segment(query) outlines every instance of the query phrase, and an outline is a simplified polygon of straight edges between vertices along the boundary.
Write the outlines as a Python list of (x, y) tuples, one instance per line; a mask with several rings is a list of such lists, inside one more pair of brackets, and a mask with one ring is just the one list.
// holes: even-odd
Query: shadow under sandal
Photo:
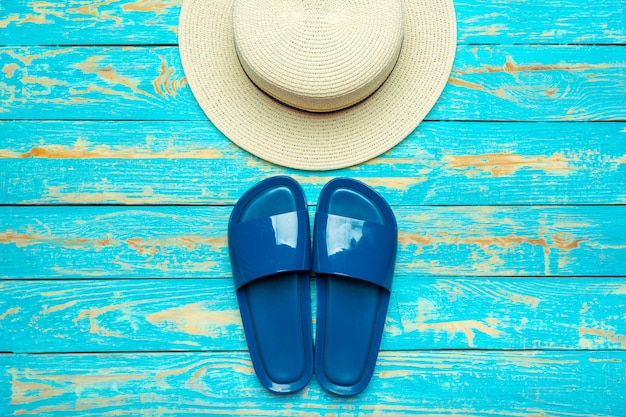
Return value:
[(316, 376), (322, 387), (333, 393), (341, 395), (354, 395), (366, 388), (373, 374), (384, 327), (390, 294), (397, 248), (397, 224), (392, 210), (383, 198), (368, 186), (355, 180), (340, 178), (329, 182), (322, 191), (318, 203), (314, 231), (313, 258), (313, 269), (317, 277), (317, 322), (315, 364)]
[(235, 205), (229, 221), (228, 242), (235, 287), (246, 338), (255, 372), (262, 385), (273, 392), (284, 393), (294, 392), (304, 387), (311, 378), (313, 370), (313, 349), (311, 323), (310, 284), (310, 231), (306, 200), (303, 191), (297, 182), (287, 177), (272, 177), (257, 184), (245, 193)]

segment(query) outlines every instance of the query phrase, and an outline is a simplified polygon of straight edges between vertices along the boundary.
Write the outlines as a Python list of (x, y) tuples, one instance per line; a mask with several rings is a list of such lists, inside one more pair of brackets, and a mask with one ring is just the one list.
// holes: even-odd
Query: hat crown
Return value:
[(402, 4), (399, 0), (236, 0), (233, 7), (233, 32), (235, 45), (241, 66), (256, 86), (279, 101), (297, 108), (313, 112), (328, 112), (346, 108), (365, 99), (380, 87), (392, 71), (402, 48), (403, 30)]

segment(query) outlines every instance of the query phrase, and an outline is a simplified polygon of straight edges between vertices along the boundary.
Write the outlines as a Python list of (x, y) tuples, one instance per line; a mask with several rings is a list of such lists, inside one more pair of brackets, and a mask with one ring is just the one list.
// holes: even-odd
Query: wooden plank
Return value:
[[(227, 223), (231, 207), (10, 207), (0, 207), (0, 276), (7, 278), (94, 278), (121, 277), (134, 278), (229, 277), (230, 273), (227, 246)], [(537, 207), (394, 207), (399, 226), (399, 247), (396, 276), (502, 276), (626, 276), (626, 234), (626, 206), (611, 206)]]
[(528, 204), (626, 204), (626, 123), (501, 123), (425, 122), (409, 137), (389, 152), (367, 163), (346, 169), (307, 175), (300, 171), (270, 165), (236, 147), (207, 122), (74, 122), (0, 121), (0, 136), (5, 136), (0, 148), (0, 204), (233, 204), (252, 183), (271, 174), (292, 176), (300, 181), (309, 197), (317, 196), (325, 183), (334, 177), (343, 176), (360, 179), (375, 186), (392, 205), (503, 205)]
[[(198, 351), (239, 351), (247, 349), (231, 279), (176, 280), (20, 281), (0, 281), (0, 327), (3, 337), (0, 341), (0, 352), (29, 353), (73, 352)], [(381, 350), (466, 349), (526, 349), (603, 350), (626, 349), (626, 278), (507, 279), (448, 277), (444, 278), (400, 277), (394, 283)], [(316, 308), (316, 290), (312, 284), (313, 312)]]
[(181, 0), (51, 0), (43, 1), (21, 0), (11, 0), (0, 4), (0, 29), (0, 43), (6, 45), (112, 45), (177, 44), (177, 29)]
[(265, 415), (312, 416), (348, 414), (369, 415), (416, 415), (473, 417), (510, 416), (522, 417), (541, 416), (561, 417), (584, 416), (620, 417), (626, 414), (626, 353), (622, 351), (611, 352), (489, 351), (417, 351), (381, 353), (373, 379), (363, 393), (353, 398), (333, 396), (322, 390), (315, 379), (302, 392), (291, 395), (275, 395), (262, 388), (256, 379), (247, 354), (238, 352), (157, 354), (39, 355), (0, 355), (0, 410), (1, 414), (76, 415), (83, 416), (117, 414), (166, 415), (213, 414), (258, 416)]
[[(207, 120), (197, 104), (184, 77), (177, 47), (32, 47), (18, 48), (2, 47), (0, 51), (0, 64), (2, 71), (0, 78), (0, 119), (121, 120)], [(522, 45), (474, 46), (460, 46), (449, 82), (440, 99), (428, 116), (429, 120), (571, 121), (576, 120), (611, 121), (626, 120), (624, 90), (626, 61), (621, 46), (556, 46)]]
[(455, 0), (454, 3), (457, 14), (459, 43), (490, 44), (522, 43), (539, 44), (624, 44), (626, 40), (626, 28), (624, 24), (624, 3), (618, 0), (602, 0), (593, 4), (582, 0), (551, 0), (536, 2), (497, 0)]
[[(460, 48), (446, 88), (428, 117), (433, 119), (532, 121), (615, 120), (625, 120), (626, 102), (624, 85), (626, 61), (621, 47), (505, 46), (477, 46), (469, 49)], [(614, 90), (607, 95), (608, 90)]]
[(3, 69), (0, 84), (3, 92), (0, 98), (0, 117), (4, 119), (24, 118), (45, 119), (128, 119), (133, 120), (206, 119), (193, 97), (184, 77), (177, 48), (171, 47), (98, 48), (50, 47), (34, 47), (30, 48), (0, 48), (0, 64)]
[[(45, 45), (168, 44), (173, 45), (177, 43), (177, 27), (181, 0), (119, 0), (113, 1), (91, 0), (42, 1), (22, 0), (13, 0), (0, 5), (0, 28), (8, 29), (0, 32), (0, 44), (11, 45)], [(522, 2), (474, 0), (470, 1), (455, 1), (460, 43), (496, 44), (500, 43), (624, 44), (626, 33), (623, 22), (624, 4), (619, 0), (604, 0), (591, 3), (579, 0), (566, 0), (534, 2)]]

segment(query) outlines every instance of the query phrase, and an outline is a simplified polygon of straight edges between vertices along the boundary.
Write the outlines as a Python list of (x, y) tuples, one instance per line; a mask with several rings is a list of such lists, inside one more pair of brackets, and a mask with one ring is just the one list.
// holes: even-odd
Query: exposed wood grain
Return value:
[(177, 48), (78, 48), (67, 47), (63, 48), (0, 48), (0, 64), (4, 69), (9, 68), (0, 79), (0, 85), (4, 91), (1, 97), (2, 109), (0, 117), (21, 118), (36, 114), (35, 118), (88, 119), (96, 118), (145, 119), (152, 120), (177, 118), (177, 114), (186, 118), (191, 113), (201, 113), (186, 83), (180, 64)]
[(94, 45), (107, 44), (156, 44), (177, 43), (176, 35), (181, 0), (76, 0), (54, 1), (11, 0), (0, 5), (0, 28), (6, 28), (0, 32), (0, 43), (11, 45), (53, 45), (76, 44)]
[[(2, 47), (0, 51), (0, 66), (3, 70), (0, 76), (0, 119), (172, 120), (207, 120), (193, 96), (184, 76), (177, 47), (91, 47), (36, 47), (18, 48)], [(428, 116), (429, 120), (450, 120), (563, 121), (582, 120), (605, 121), (626, 120), (624, 89), (626, 61), (619, 46), (548, 46), (530, 45), (464, 46), (459, 48), (450, 80), (440, 99)]]
[[(0, 341), (0, 351), (19, 353), (146, 351), (188, 350), (233, 351), (246, 349), (235, 292), (230, 279), (184, 280), (20, 281), (0, 282), (0, 327), (3, 337)], [(382, 349), (388, 351), (424, 349), (590, 349), (597, 350), (626, 349), (626, 279), (585, 278), (581, 279), (510, 279), (446, 277), (430, 278), (414, 276), (397, 278), (394, 283)], [(316, 292), (313, 284), (313, 310), (315, 312)]]
[[(8, 30), (0, 30), (0, 44), (11, 45), (43, 45), (169, 44), (177, 44), (177, 26), (181, 0), (79, 0), (53, 1), (11, 0), (0, 5), (0, 28)], [(624, 5), (620, 0), (606, 0), (590, 3), (579, 0), (568, 0), (533, 2), (520, 2), (475, 0), (471, 1), (455, 1), (460, 43), (473, 43), (488, 44), (501, 43), (624, 44), (626, 37), (623, 21)]]
[(497, 0), (455, 0), (454, 3), (457, 14), (459, 43), (491, 44), (522, 43), (547, 44), (625, 44), (626, 34), (624, 24), (624, 3), (619, 1), (603, 0), (593, 3), (577, 0), (568, 1), (552, 0), (537, 2)]
[[(472, 47), (467, 55), (464, 49), (459, 50), (447, 87), (429, 117), (437, 119), (508, 120), (516, 121), (533, 120), (569, 121), (574, 120), (624, 120), (625, 89), (623, 81), (611, 82), (612, 77), (623, 80), (625, 76), (626, 60), (621, 53), (621, 48), (557, 47), (525, 47), (521, 48), (501, 46), (487, 47)], [(457, 115), (450, 118), (448, 106), (453, 104), (462, 110), (463, 116)], [(613, 98), (602, 91), (609, 84), (613, 84)], [(487, 108), (490, 116), (484, 114)]]
[(331, 395), (321, 390), (315, 379), (300, 393), (283, 396), (272, 394), (262, 388), (255, 377), (247, 354), (235, 352), (200, 354), (139, 354), (12, 356), (0, 355), (1, 414), (91, 415), (124, 414), (163, 415), (183, 415), (205, 413), (235, 415), (329, 416), (347, 413), (362, 415), (402, 415), (411, 414), (468, 417), (513, 416), (521, 417), (542, 416), (566, 417), (579, 416), (623, 416), (626, 412), (626, 352), (615, 352), (418, 351), (381, 353), (375, 374), (367, 389), (357, 397), (347, 399)]
[(207, 122), (78, 122), (0, 121), (0, 184), (4, 184), (0, 199), (1, 204), (233, 204), (252, 182), (269, 175), (290, 175), (300, 180), (311, 203), (326, 182), (337, 176), (346, 176), (363, 180), (375, 186), (392, 205), (501, 205), (524, 204), (620, 204), (626, 202), (626, 123), (497, 123), (423, 122), (411, 136), (389, 152), (365, 164), (342, 170), (309, 174), (268, 164), (238, 148)]
[[(0, 207), (0, 275), (5, 278), (66, 277), (96, 278), (117, 277), (230, 277), (226, 230), (231, 207), (77, 207)], [(626, 259), (623, 255), (626, 244), (626, 206), (528, 207), (430, 207), (420, 208), (400, 206), (394, 208), (399, 223), (399, 247), (396, 276), (453, 275), (486, 276), (626, 276)]]

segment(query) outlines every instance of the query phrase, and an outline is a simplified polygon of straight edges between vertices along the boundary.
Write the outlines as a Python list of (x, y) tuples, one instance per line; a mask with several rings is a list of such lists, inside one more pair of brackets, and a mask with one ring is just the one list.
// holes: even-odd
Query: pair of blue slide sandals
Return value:
[[(310, 380), (314, 370), (321, 386), (330, 392), (340, 395), (356, 395), (367, 386), (373, 374), (384, 326), (390, 295), (397, 245), (397, 224), (392, 210), (384, 199), (367, 185), (351, 179), (341, 178), (330, 181), (321, 192), (316, 211), (312, 252), (307, 204), (301, 185), (289, 177), (279, 176), (261, 181), (243, 195), (234, 207), (229, 223), (229, 248), (235, 286), (245, 334), (254, 368), (260, 382), (272, 392), (289, 393), (302, 389)], [(310, 284), (311, 270), (317, 276), (317, 321), (315, 350), (312, 335)]]

